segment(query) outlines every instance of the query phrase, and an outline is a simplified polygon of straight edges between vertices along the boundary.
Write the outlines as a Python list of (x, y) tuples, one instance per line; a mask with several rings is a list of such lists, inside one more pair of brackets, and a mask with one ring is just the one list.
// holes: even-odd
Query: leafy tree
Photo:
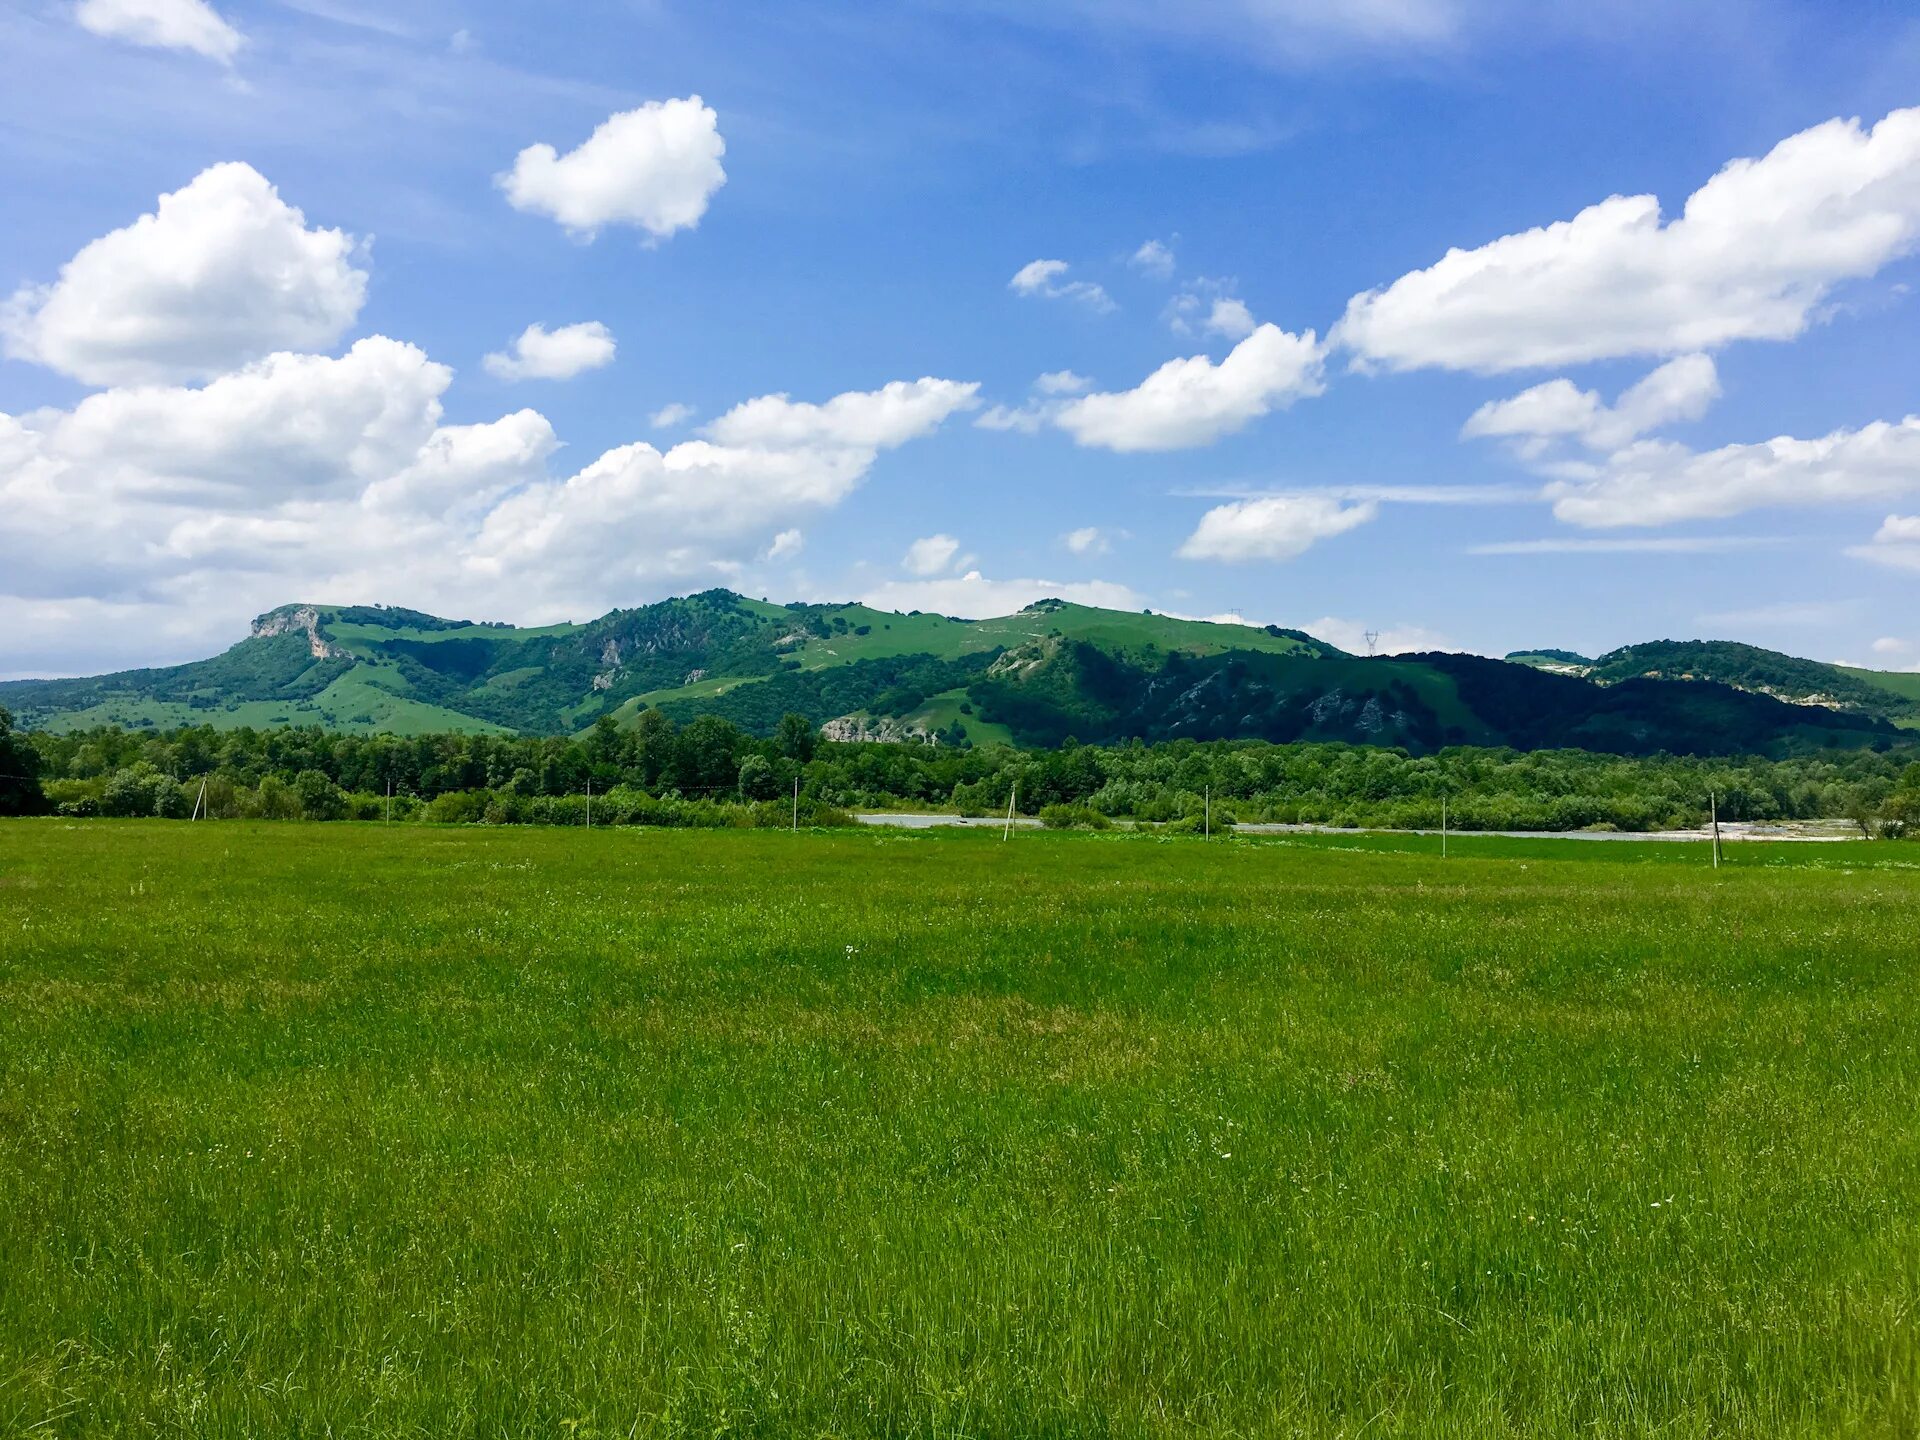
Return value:
[(334, 782), (323, 772), (309, 769), (300, 772), (294, 780), (293, 791), (304, 819), (325, 821), (341, 819), (347, 810), (345, 796)]
[(818, 733), (806, 716), (790, 711), (781, 716), (774, 740), (779, 753), (788, 758), (804, 763), (813, 760), (817, 748)]
[(25, 737), (14, 732), (12, 714), (4, 707), (0, 707), (0, 816), (15, 816), (40, 813), (47, 807), (40, 783), (41, 765), (39, 754)]
[(738, 777), (738, 788), (742, 798), (751, 801), (763, 801), (775, 798), (780, 792), (779, 779), (770, 760), (762, 754), (754, 753), (746, 756), (741, 762)]
[(672, 784), (683, 789), (712, 790), (734, 787), (738, 780), (738, 754), (746, 738), (735, 725), (717, 716), (704, 714), (682, 729), (675, 739), (673, 764), (667, 778)]

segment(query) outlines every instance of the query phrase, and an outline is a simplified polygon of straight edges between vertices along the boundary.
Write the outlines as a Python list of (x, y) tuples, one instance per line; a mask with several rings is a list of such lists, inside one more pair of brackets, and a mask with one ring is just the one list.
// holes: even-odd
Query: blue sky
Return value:
[(72, 673), (198, 657), (233, 641), (257, 611), (292, 599), (400, 603), (462, 616), (543, 623), (722, 583), (756, 594), (998, 614), (1043, 594), (1307, 627), (1348, 645), (1370, 628), (1398, 647), (1603, 649), (1645, 638), (1717, 636), (1896, 669), (1920, 666), (1920, 346), (1913, 341), (1920, 258), (1919, 23), (1899, 4), (1534, 5), (1502, 0), (934, 3), (509, 5), (448, 0), (23, 0), (0, 14), (0, 673)]

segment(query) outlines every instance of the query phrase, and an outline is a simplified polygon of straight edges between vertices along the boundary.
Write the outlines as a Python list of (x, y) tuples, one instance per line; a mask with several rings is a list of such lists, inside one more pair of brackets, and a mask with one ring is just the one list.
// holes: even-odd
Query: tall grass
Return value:
[(1920, 1422), (1920, 870), (1861, 866), (1871, 848), (1742, 849), (1717, 876), (1697, 848), (1475, 844), (1475, 855), (1104, 836), (717, 833), (23, 822), (0, 826), (0, 1434), (258, 1436), (1912, 1436)]

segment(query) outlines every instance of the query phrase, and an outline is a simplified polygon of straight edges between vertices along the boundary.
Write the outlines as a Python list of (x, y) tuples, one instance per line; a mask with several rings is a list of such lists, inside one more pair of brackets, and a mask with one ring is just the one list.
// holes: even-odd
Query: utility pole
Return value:
[(393, 785), (392, 778), (388, 778), (386, 789), (385, 815), (384, 824), (391, 826), (391, 808)]
[(592, 796), (591, 785), (591, 776), (589, 775), (586, 781), (586, 814), (585, 821), (586, 827), (590, 832), (591, 826), (591, 800)]
[(1721, 866), (1721, 835), (1717, 815), (1717, 792), (1710, 792), (1710, 816), (1712, 832), (1712, 843), (1713, 865), (1716, 870)]
[(204, 802), (207, 781), (204, 775), (197, 795), (193, 813), (190, 819), (196, 821), (200, 818)]
[(798, 822), (798, 804), (800, 784), (797, 774), (793, 786), (793, 802), (792, 825), (793, 832), (797, 834)]
[(1203, 789), (1203, 839), (1210, 839), (1210, 785)]
[(1445, 860), (1448, 855), (1448, 798), (1443, 792), (1442, 801), (1442, 855)]
[(1009, 807), (1003, 832), (1003, 842), (1009, 839), (1017, 798), (1017, 782), (1013, 782), (1010, 792)]

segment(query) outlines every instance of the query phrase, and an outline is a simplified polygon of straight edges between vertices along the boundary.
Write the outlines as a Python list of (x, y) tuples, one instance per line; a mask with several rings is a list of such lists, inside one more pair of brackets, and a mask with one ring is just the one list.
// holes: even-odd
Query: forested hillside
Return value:
[(569, 735), (608, 717), (623, 726), (654, 710), (681, 724), (709, 714), (765, 736), (790, 712), (840, 738), (933, 739), (947, 745), (1235, 739), (1379, 744), (1422, 753), (1461, 744), (1656, 754), (1789, 754), (1906, 744), (1900, 724), (1920, 725), (1920, 698), (1886, 677), (1720, 642), (1663, 642), (1620, 650), (1589, 664), (1570, 651), (1528, 651), (1521, 664), (1447, 653), (1358, 658), (1295, 630), (1193, 621), (1042, 601), (1014, 615), (977, 621), (848, 605), (776, 604), (714, 589), (577, 623), (529, 629), (370, 606), (286, 606), (258, 618), (249, 637), (210, 661), (91, 678), (0, 683), (0, 699), (31, 729), (316, 726), (345, 733)]

